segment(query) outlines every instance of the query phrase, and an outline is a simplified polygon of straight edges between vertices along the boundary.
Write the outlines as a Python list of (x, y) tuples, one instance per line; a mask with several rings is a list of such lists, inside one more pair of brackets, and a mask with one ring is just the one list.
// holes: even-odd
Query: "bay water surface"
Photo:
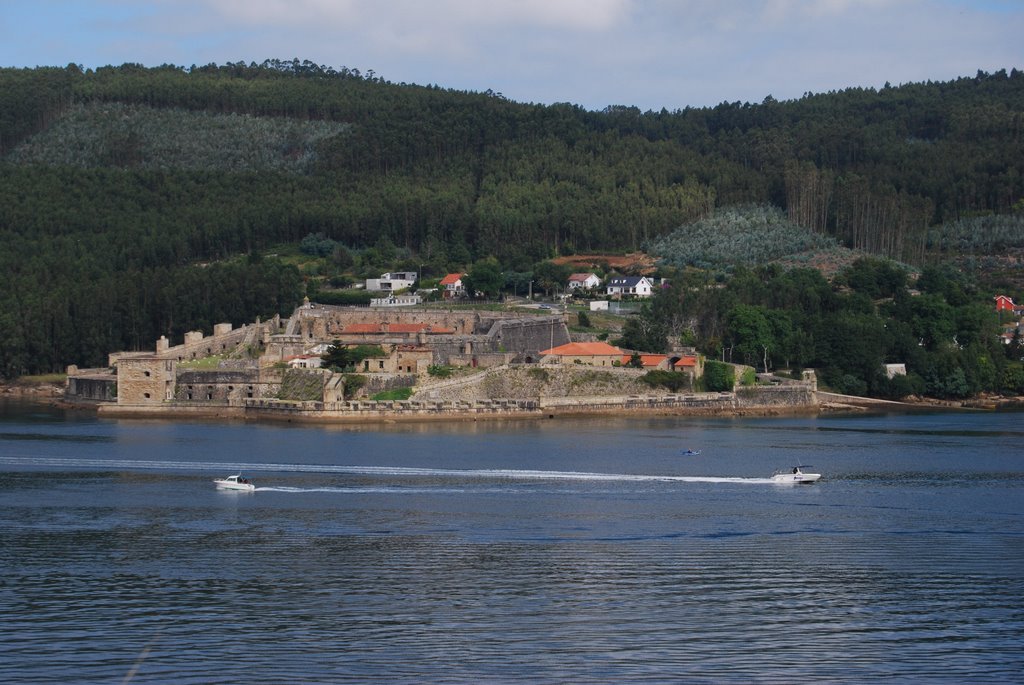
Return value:
[[(431, 683), (814, 682), (1024, 682), (1024, 413), (950, 413), (754, 419), (603, 419), (338, 427), (115, 420), (22, 404), (0, 405), (0, 683)], [(777, 485), (768, 476), (799, 463), (824, 476), (815, 485)], [(218, 492), (211, 480), (238, 472), (257, 483), (255, 493)]]

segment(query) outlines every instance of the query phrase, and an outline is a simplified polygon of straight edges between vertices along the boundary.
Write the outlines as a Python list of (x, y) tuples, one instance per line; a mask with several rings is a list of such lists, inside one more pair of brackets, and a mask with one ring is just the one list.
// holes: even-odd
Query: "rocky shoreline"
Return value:
[[(923, 397), (911, 397), (899, 402), (849, 396), (832, 395), (826, 392), (819, 392), (820, 401), (816, 409), (823, 413), (835, 413), (879, 411), (977, 410), (984, 411), (1024, 409), (1024, 396), (1005, 396), (987, 395), (961, 400), (945, 400)], [(36, 403), (73, 409), (96, 409), (96, 405), (72, 403), (65, 401), (65, 388), (63, 383), (30, 381), (0, 382), (0, 400), (6, 399)], [(731, 416), (776, 416), (808, 412), (808, 407), (787, 410), (763, 407), (756, 409), (732, 408)], [(144, 412), (138, 415), (153, 416), (158, 415), (170, 418), (184, 418), (205, 413), (194, 411), (176, 411), (172, 408), (161, 408), (160, 410)], [(231, 412), (211, 408), (206, 414), (210, 416), (228, 418)], [(571, 413), (578, 415), (607, 415), (608, 411), (579, 411)], [(649, 415), (679, 415), (678, 411), (652, 410)], [(448, 420), (457, 419), (478, 420), (483, 417), (470, 415), (459, 417), (447, 415)], [(122, 412), (115, 410), (109, 413), (126, 416), (135, 415), (130, 409)], [(721, 415), (721, 411), (708, 412), (697, 410), (692, 415), (710, 414)], [(436, 420), (441, 417), (419, 417), (415, 420)], [(324, 422), (324, 416), (309, 419), (313, 422)], [(635, 410), (628, 413), (634, 416), (644, 411)], [(362, 420), (370, 419), (363, 415)]]
[(65, 392), (65, 387), (63, 383), (40, 382), (15, 382), (0, 382), (0, 398), (14, 398), (24, 400), (31, 400), (49, 403), (62, 403)]

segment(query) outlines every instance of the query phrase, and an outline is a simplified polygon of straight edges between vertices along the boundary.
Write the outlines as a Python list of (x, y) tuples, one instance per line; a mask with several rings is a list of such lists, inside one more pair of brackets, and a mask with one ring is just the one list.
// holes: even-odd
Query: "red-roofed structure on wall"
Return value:
[(620, 365), (623, 354), (621, 349), (603, 342), (573, 342), (542, 351), (542, 363), (579, 364), (595, 366), (613, 366)]
[[(642, 368), (649, 369), (658, 369), (667, 370), (669, 365), (669, 360), (666, 354), (652, 354), (638, 353), (639, 359)], [(624, 354), (621, 359), (621, 364), (626, 367), (633, 361), (633, 354)]]

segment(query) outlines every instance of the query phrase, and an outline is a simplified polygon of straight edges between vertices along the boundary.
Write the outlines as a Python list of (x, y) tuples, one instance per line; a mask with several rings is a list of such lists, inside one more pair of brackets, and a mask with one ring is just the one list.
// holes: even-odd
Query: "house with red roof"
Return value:
[[(638, 353), (642, 369), (672, 371), (687, 373), (692, 377), (696, 377), (702, 373), (702, 366), (700, 357), (696, 354), (685, 354), (680, 356), (661, 354)], [(625, 353), (621, 359), (621, 366), (628, 366), (633, 359), (633, 353)]]
[(572, 342), (559, 346), (541, 351), (541, 364), (577, 364), (595, 366), (620, 366), (623, 355), (623, 350), (603, 342)]
[(1017, 307), (1009, 296), (1002, 295), (998, 295), (994, 297), (996, 311), (999, 312), (1005, 311), (1014, 312)]
[(694, 354), (685, 354), (675, 359), (672, 363), (672, 369), (679, 372), (687, 373), (694, 379), (703, 375), (703, 359), (700, 355)]
[(439, 285), (442, 289), (444, 299), (457, 299), (465, 296), (465, 288), (462, 279), (466, 274), (453, 273), (447, 275), (441, 280)]
[[(659, 370), (668, 370), (670, 365), (668, 356), (663, 354), (657, 354), (637, 353), (640, 362), (641, 368)], [(621, 361), (621, 366), (629, 366), (633, 359), (633, 353), (627, 353), (622, 356)]]
[(568, 290), (587, 290), (596, 288), (601, 284), (601, 280), (595, 273), (572, 273), (568, 280)]

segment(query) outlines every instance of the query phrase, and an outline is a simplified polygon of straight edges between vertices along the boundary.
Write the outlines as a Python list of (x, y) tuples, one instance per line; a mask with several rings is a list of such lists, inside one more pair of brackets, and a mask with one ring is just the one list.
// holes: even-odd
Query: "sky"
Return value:
[(618, 104), (650, 110), (711, 106), (724, 102), (762, 102), (768, 95), (780, 101), (850, 87), (870, 87), (972, 76), (979, 70), (1024, 69), (1024, 0), (0, 0), (0, 67), (65, 66), (72, 63), (88, 68), (127, 63), (190, 65), (297, 58), (336, 68), (360, 69), (396, 83), (431, 84), (466, 91), (495, 91), (514, 101), (547, 104), (566, 101), (594, 111)]

